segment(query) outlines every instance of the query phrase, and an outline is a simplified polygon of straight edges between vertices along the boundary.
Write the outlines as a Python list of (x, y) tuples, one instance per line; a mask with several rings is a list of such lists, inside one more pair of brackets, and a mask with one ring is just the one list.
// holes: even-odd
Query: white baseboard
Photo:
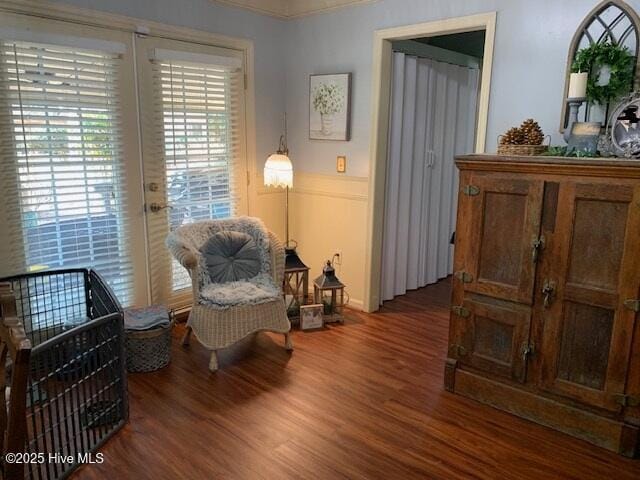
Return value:
[(354, 299), (350, 299), (349, 302), (346, 307), (352, 309), (352, 310), (363, 311), (364, 303), (362, 300)]

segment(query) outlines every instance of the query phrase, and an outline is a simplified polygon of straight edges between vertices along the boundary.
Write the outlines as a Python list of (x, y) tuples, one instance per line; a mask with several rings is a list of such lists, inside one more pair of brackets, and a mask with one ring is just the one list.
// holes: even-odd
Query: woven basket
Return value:
[[(520, 156), (530, 156), (541, 155), (548, 149), (548, 145), (500, 145), (500, 139), (502, 136), (501, 134), (498, 138), (498, 148), (497, 152), (499, 155)], [(546, 138), (550, 141), (550, 137), (548, 135)]]
[(149, 372), (157, 370), (166, 366), (170, 363), (171, 332), (174, 324), (174, 320), (167, 326), (162, 326), (143, 331), (127, 330), (125, 338), (126, 358), (127, 370), (130, 372)]

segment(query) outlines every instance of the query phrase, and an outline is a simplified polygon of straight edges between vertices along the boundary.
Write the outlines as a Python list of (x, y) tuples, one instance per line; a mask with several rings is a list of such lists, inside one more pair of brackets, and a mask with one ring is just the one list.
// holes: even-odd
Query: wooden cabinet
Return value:
[(449, 349), (445, 375), (446, 389), (477, 399), (632, 457), (639, 449), (640, 407), (640, 380), (634, 378), (640, 371), (640, 329), (638, 318), (640, 291), (640, 162), (626, 161), (520, 157), (464, 156), (455, 161), (461, 171)]

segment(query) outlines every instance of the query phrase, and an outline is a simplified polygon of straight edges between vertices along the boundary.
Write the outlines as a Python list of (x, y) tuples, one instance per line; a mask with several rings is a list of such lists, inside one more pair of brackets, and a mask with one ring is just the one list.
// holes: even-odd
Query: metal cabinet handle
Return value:
[(542, 288), (542, 292), (544, 301), (544, 308), (549, 308), (551, 304), (555, 290), (556, 286), (555, 282), (549, 280), (545, 280)]
[(543, 250), (545, 245), (545, 240), (544, 236), (539, 236), (541, 237), (534, 237), (532, 241), (532, 262), (537, 264), (541, 250)]

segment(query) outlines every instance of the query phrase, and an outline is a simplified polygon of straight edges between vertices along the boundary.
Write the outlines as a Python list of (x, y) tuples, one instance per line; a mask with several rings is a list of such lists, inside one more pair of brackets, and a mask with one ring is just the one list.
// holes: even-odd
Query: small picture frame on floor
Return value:
[(321, 329), (324, 325), (323, 314), (323, 304), (313, 304), (311, 305), (305, 305), (300, 307), (300, 329), (304, 331), (309, 330)]

